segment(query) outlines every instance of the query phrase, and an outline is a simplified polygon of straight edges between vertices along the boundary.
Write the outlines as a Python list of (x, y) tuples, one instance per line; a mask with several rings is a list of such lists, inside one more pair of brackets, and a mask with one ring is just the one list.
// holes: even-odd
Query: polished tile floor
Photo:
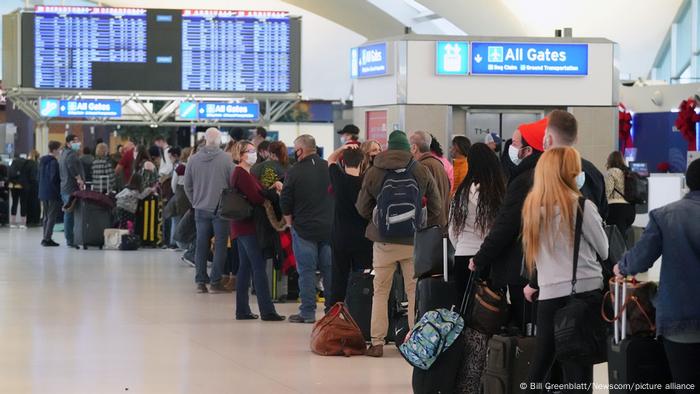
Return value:
[[(383, 359), (363, 357), (321, 357), (311, 353), (308, 346), (311, 326), (277, 322), (239, 322), (234, 320), (234, 295), (194, 294), (193, 268), (180, 263), (179, 254), (170, 251), (150, 250), (131, 252), (45, 248), (39, 246), (41, 235), (38, 229), (19, 230), (2, 228), (0, 232), (0, 393), (363, 393), (410, 393), (411, 370), (393, 346), (388, 346)], [(278, 304), (278, 312), (288, 315), (296, 311), (296, 304)], [(604, 368), (596, 368), (596, 383), (607, 381)], [(62, 234), (54, 238), (64, 245)]]
[[(194, 292), (193, 269), (181, 263), (178, 254), (170, 251), (150, 250), (131, 252), (45, 248), (38, 246), (41, 238), (39, 229), (0, 229), (0, 393), (374, 393), (410, 393), (410, 368), (393, 347), (382, 360), (363, 357), (319, 357), (308, 350), (311, 325), (297, 325), (286, 322), (234, 321), (234, 294), (200, 295)], [(279, 312), (288, 315), (296, 310), (296, 304), (278, 305)], [(56, 240), (64, 245), (62, 234), (57, 233)]]

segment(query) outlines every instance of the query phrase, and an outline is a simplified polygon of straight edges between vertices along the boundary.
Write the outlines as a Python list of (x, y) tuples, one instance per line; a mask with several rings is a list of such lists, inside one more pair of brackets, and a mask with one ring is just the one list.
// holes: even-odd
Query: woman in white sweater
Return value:
[[(522, 213), (523, 221), (522, 238), (526, 267), (532, 277), (537, 270), (536, 280), (524, 289), (526, 300), (533, 302), (535, 293), (538, 293), (537, 323), (537, 346), (527, 382), (544, 383), (554, 360), (554, 316), (566, 303), (572, 292), (572, 283), (575, 225), (576, 217), (581, 214), (579, 203), (580, 194), (576, 181), (577, 176), (581, 173), (581, 157), (574, 148), (551, 148), (542, 155), (536, 167), (533, 186), (525, 201)], [(603, 275), (601, 266), (596, 255), (606, 260), (608, 253), (608, 241), (602, 225), (602, 220), (594, 203), (586, 199), (583, 211), (581, 237), (576, 274), (575, 291), (578, 296), (593, 300), (591, 304), (599, 305), (602, 301)], [(564, 383), (591, 383), (593, 378), (593, 365), (588, 362), (561, 362), (564, 375)]]
[[(467, 155), (468, 173), (456, 191), (451, 204), (449, 223), (449, 233), (450, 239), (455, 248), (455, 269), (454, 276), (458, 299), (454, 305), (460, 305), (470, 271), (468, 267), (469, 261), (478, 251), (494, 220), (503, 201), (505, 193), (505, 182), (498, 158), (485, 143), (477, 143), (472, 145)], [(456, 393), (478, 393), (479, 384), (486, 357), (486, 347), (488, 336), (467, 328), (466, 333), (467, 358), (460, 376)]]

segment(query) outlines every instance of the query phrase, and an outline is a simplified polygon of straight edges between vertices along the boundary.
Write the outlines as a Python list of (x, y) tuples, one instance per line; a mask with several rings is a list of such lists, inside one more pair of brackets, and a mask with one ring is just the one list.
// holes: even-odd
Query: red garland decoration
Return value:
[(619, 138), (622, 142), (621, 152), (628, 147), (633, 147), (634, 145), (631, 135), (631, 125), (632, 115), (621, 102), (618, 106), (619, 114)]
[(692, 98), (682, 101), (679, 107), (679, 113), (674, 125), (681, 133), (683, 137), (688, 143), (688, 151), (696, 151), (696, 123), (700, 120), (700, 116), (694, 111), (698, 103)]

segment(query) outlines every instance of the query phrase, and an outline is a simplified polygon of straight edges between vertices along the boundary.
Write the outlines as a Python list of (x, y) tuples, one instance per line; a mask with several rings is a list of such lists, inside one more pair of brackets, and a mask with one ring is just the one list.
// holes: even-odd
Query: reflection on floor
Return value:
[[(329, 357), (316, 356), (309, 351), (310, 325), (297, 325), (286, 322), (234, 321), (234, 295), (196, 295), (193, 280), (194, 270), (180, 262), (178, 254), (170, 251), (148, 250), (129, 252), (40, 247), (40, 230), (0, 229), (0, 350), (3, 360), (0, 364), (0, 393), (213, 393), (410, 393), (411, 370), (392, 345), (387, 347), (384, 359)], [(296, 312), (296, 304), (278, 304), (278, 312), (287, 315)], [(597, 369), (597, 377), (603, 377), (604, 370)], [(65, 244), (59, 233), (55, 239)]]

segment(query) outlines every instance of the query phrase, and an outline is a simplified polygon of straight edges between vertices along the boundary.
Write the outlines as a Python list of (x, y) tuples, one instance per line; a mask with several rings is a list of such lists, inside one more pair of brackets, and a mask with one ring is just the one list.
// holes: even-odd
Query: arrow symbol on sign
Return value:
[(480, 54), (477, 53), (475, 57), (474, 56), (474, 60), (477, 62), (475, 63), (482, 63), (480, 62), (484, 59), (483, 58)]
[(202, 108), (200, 108), (199, 112), (203, 114), (204, 112), (205, 114), (205, 110)]
[(65, 106), (61, 106), (60, 109), (62, 111), (64, 111), (66, 109)]

